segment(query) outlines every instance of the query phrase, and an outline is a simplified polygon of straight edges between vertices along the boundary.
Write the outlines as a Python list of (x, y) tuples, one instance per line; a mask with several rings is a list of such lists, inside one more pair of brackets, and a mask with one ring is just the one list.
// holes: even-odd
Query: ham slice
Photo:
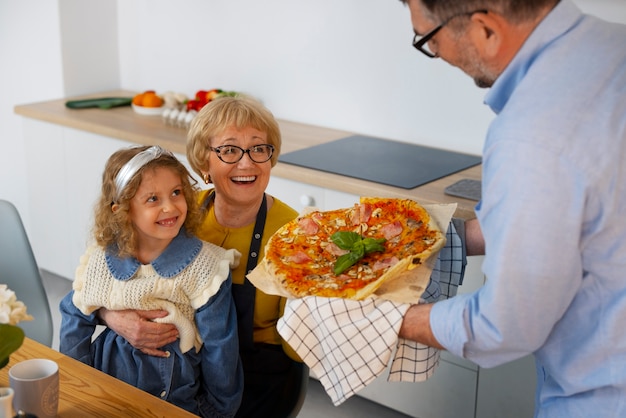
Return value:
[(396, 236), (400, 235), (403, 229), (402, 225), (399, 221), (395, 221), (382, 227), (381, 231), (386, 239), (388, 240)]
[(351, 222), (353, 226), (359, 225), (363, 223), (367, 223), (371, 216), (373, 210), (371, 204), (357, 204), (354, 211), (352, 215)]
[(289, 261), (294, 263), (297, 264), (301, 264), (306, 263), (312, 261), (312, 259), (310, 256), (303, 252), (297, 252), (289, 257)]
[(332, 242), (331, 242), (325, 247), (325, 251), (329, 252), (331, 254), (336, 256), (340, 256), (349, 253), (349, 251), (347, 250), (342, 249)]
[(310, 218), (300, 218), (298, 221), (298, 226), (301, 228), (305, 235), (316, 235), (319, 229), (319, 226), (315, 221)]
[(384, 258), (384, 259), (376, 261), (372, 267), (373, 271), (378, 271), (383, 270), (392, 266), (393, 266), (399, 262), (399, 259), (394, 256), (392, 257)]

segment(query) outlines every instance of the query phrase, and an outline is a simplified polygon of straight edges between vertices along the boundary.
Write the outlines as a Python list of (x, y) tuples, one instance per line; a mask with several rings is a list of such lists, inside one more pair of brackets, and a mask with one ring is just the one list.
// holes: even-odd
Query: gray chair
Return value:
[(4, 200), (0, 200), (0, 283), (5, 284), (16, 293), (17, 299), (22, 301), (27, 307), (27, 312), (35, 318), (31, 321), (23, 321), (19, 323), (26, 336), (50, 347), (53, 339), (53, 321), (46, 293), (38, 267), (19, 213), (13, 204)]

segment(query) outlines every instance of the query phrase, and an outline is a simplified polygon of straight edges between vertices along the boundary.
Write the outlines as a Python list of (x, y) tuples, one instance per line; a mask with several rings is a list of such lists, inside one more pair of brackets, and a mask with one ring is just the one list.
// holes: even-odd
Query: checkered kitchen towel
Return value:
[[(336, 407), (370, 383), (384, 372), (392, 359), (388, 381), (420, 382), (429, 379), (439, 362), (439, 350), (397, 337), (405, 312), (411, 306), (374, 297), (359, 301), (336, 298), (306, 297), (288, 300), (284, 316), (278, 321), (278, 331), (319, 379)], [(463, 237), (457, 234), (454, 224), (459, 221), (453, 220), (448, 228), (446, 245), (440, 252), (428, 286), (423, 295), (424, 301), (430, 302), (454, 296), (462, 280), (466, 263)]]

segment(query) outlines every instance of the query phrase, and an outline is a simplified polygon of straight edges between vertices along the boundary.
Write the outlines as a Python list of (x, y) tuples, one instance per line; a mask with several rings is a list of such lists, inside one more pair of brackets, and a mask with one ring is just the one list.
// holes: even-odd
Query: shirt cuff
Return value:
[(449, 352), (459, 357), (464, 357), (465, 346), (468, 341), (468, 332), (466, 326), (466, 318), (465, 311), (471, 294), (461, 294), (449, 299), (436, 302), (433, 306), (430, 315), (430, 324), (432, 332), (437, 341)]

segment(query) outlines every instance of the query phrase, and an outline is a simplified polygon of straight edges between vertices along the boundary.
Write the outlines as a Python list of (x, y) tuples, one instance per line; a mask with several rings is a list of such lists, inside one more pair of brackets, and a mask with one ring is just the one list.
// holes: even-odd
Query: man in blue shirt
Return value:
[(410, 307), (399, 335), (444, 349), (488, 368), (534, 353), (538, 375), (536, 417), (626, 417), (626, 193), (626, 27), (585, 15), (569, 0), (401, 0), (408, 5), (415, 34), (414, 47), (432, 58), (439, 57), (469, 74), (479, 87), (491, 87), (484, 100), (497, 115), (488, 131), (483, 150), (483, 198), (476, 208), (477, 220), (467, 224), (468, 253), (484, 253), (485, 285), (475, 292), (436, 303)]

